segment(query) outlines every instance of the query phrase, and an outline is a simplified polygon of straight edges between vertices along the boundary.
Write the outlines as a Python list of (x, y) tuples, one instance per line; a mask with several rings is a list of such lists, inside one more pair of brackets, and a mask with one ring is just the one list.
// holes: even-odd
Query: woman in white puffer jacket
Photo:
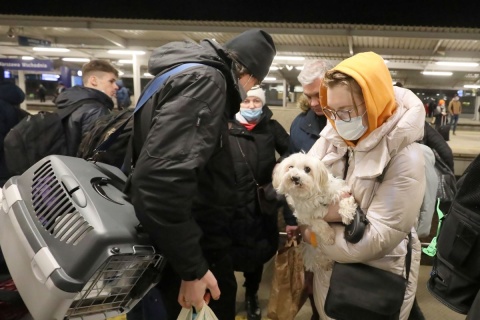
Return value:
[[(425, 114), (422, 102), (408, 89), (393, 87), (390, 74), (382, 58), (373, 52), (367, 52), (356, 55), (342, 62), (326, 74), (321, 91), (321, 99), (325, 114), (331, 119), (308, 154), (321, 158), (334, 176), (345, 178), (359, 207), (365, 212), (370, 221), (360, 242), (353, 244), (347, 242), (344, 238), (344, 225), (337, 223), (331, 224), (336, 233), (335, 245), (322, 245), (319, 241), (320, 250), (333, 260), (344, 263), (359, 262), (396, 273), (405, 275), (405, 257), (407, 252), (408, 234), (412, 232), (412, 258), (408, 285), (400, 315), (400, 319), (406, 320), (412, 307), (416, 291), (420, 261), (420, 244), (415, 229), (425, 190), (425, 173), (423, 153), (416, 141), (422, 138), (424, 130)], [(324, 311), (324, 304), (330, 281), (331, 271), (319, 271), (315, 273), (314, 286), (315, 302), (318, 310)], [(331, 209), (326, 219), (330, 222), (340, 222), (338, 213)], [(377, 177), (383, 174), (383, 180), (374, 188)], [(309, 229), (303, 235), (309, 240)], [(330, 319), (324, 313), (321, 319)]]

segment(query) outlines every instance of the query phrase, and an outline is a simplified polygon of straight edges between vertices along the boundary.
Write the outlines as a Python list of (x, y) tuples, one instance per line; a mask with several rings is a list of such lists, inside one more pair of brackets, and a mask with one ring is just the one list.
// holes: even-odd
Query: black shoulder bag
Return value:
[[(409, 239), (406, 258), (406, 279), (400, 275), (360, 263), (341, 263), (335, 262), (330, 281), (330, 285), (324, 308), (327, 315), (338, 320), (398, 320), (408, 281), (411, 262), (411, 233), (408, 234)], [(345, 227), (345, 240), (354, 244), (360, 241), (369, 222), (364, 212), (358, 207), (354, 219), (351, 224)], [(369, 202), (369, 206), (378, 186), (383, 180), (388, 164), (377, 179)], [(348, 155), (347, 158), (344, 180), (348, 170)]]
[(328, 316), (338, 320), (398, 320), (401, 307), (403, 303), (409, 276), (411, 261), (411, 233), (408, 234), (409, 240), (407, 247), (406, 264), (406, 278), (400, 275), (364, 264), (358, 263), (341, 263), (335, 262), (332, 273), (329, 290), (325, 302), (325, 312)]

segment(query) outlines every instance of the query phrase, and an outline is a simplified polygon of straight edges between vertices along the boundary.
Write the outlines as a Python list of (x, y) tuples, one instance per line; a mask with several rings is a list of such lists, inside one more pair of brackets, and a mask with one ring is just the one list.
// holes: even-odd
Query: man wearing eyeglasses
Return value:
[(327, 61), (321, 60), (312, 60), (305, 63), (303, 69), (298, 76), (298, 79), (303, 88), (303, 96), (299, 105), (300, 108), (303, 112), (298, 115), (291, 124), (290, 133), (291, 136), (289, 153), (304, 152), (308, 152), (312, 146), (319, 137), (321, 131), (326, 125), (327, 121), (323, 113), (319, 98), (319, 89), (325, 73), (334, 66)]
[[(158, 286), (167, 312), (167, 320), (177, 319), (181, 307), (201, 309), (211, 294), (209, 306), (220, 320), (235, 320), (237, 286), (230, 254), (232, 239), (231, 228), (236, 200), (236, 183), (229, 143), (228, 120), (233, 119), (248, 91), (263, 80), (267, 74), (276, 52), (272, 36), (260, 29), (250, 29), (233, 38), (222, 46), (215, 41), (206, 39), (199, 43), (181, 42), (171, 42), (154, 50), (149, 60), (149, 73), (158, 76), (179, 65), (194, 62), (198, 64), (170, 76), (159, 90), (134, 117), (132, 145), (134, 169), (129, 190), (137, 217), (161, 253), (166, 257), (167, 263)], [(143, 319), (161, 319), (159, 315), (151, 315)]]

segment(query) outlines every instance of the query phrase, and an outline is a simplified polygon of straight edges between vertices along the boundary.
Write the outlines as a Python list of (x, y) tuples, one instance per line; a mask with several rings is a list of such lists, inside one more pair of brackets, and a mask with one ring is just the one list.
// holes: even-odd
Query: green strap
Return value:
[(430, 244), (427, 248), (423, 248), (422, 251), (427, 255), (431, 257), (435, 256), (436, 255), (437, 247), (437, 240), (443, 219), (444, 215), (442, 211), (440, 209), (440, 200), (438, 197), (437, 201), (437, 205), (436, 209), (439, 220), (437, 230), (436, 236), (431, 240)]

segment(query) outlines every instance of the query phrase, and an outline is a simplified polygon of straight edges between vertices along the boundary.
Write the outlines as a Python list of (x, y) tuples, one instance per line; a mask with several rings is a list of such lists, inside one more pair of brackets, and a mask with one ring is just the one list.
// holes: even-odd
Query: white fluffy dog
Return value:
[[(335, 238), (335, 233), (328, 223), (323, 219), (328, 211), (328, 206), (332, 203), (339, 202), (339, 213), (342, 218), (342, 222), (347, 225), (351, 223), (357, 206), (353, 196), (344, 198), (344, 193), (349, 193), (350, 189), (344, 180), (333, 177), (328, 171), (322, 161), (317, 158), (301, 153), (296, 153), (283, 160), (274, 170), (272, 183), (274, 187), (279, 194), (285, 194), (288, 202), (294, 209), (294, 213), (299, 223), (308, 225), (323, 244), (330, 245), (334, 244)], [(314, 270), (319, 268), (326, 269), (330, 269), (332, 265), (332, 261), (319, 254), (318, 250), (309, 245), (304, 248), (304, 263), (307, 270)]]

